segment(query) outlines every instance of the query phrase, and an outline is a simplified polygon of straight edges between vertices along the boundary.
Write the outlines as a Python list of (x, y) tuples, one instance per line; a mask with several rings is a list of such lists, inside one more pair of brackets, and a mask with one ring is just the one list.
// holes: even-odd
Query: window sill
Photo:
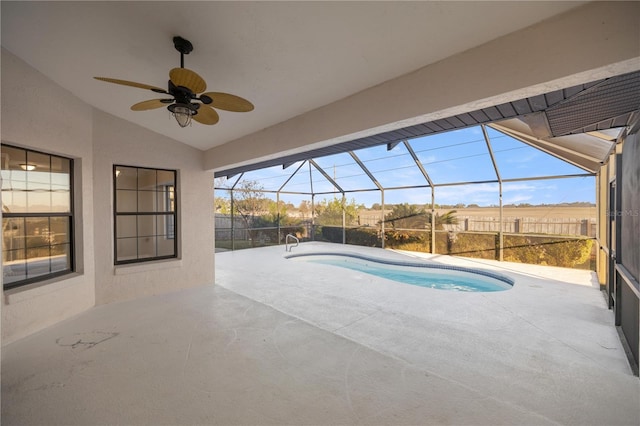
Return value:
[(182, 259), (168, 259), (166, 260), (152, 261), (134, 264), (116, 265), (114, 267), (114, 275), (124, 275), (147, 272), (162, 269), (182, 268)]
[(36, 298), (49, 293), (56, 292), (64, 288), (75, 284), (78, 277), (82, 277), (83, 275), (73, 271), (72, 273), (61, 275), (57, 277), (46, 280), (40, 281), (6, 290), (4, 290), (4, 294), (5, 304), (8, 305), (22, 302), (29, 299)]

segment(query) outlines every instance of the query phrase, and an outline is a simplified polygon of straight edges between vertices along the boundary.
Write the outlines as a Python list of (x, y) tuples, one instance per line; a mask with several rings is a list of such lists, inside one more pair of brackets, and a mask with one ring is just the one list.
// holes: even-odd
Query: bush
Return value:
[(389, 230), (385, 232), (385, 247), (396, 249), (423, 252), (431, 252), (431, 236), (430, 232), (423, 231), (401, 230)]
[[(588, 261), (593, 247), (593, 239), (571, 239), (549, 236), (538, 236), (504, 235), (504, 260), (522, 263), (573, 268)], [(436, 253), (484, 259), (499, 259), (499, 238), (498, 234), (489, 233), (485, 234), (462, 232), (436, 232)], [(429, 231), (413, 230), (385, 230), (385, 248), (431, 253), (431, 235)], [(377, 228), (347, 228), (345, 241), (349, 244), (373, 247), (381, 247)], [(342, 243), (343, 236), (341, 227), (326, 226), (317, 226), (316, 231), (316, 239), (336, 243)]]
[(316, 236), (319, 236), (321, 241), (324, 241), (336, 243), (342, 243), (342, 227), (326, 226), (316, 226)]
[(593, 239), (565, 239), (554, 237), (505, 236), (504, 241), (504, 260), (518, 262), (554, 266), (567, 267), (571, 268), (584, 263), (589, 259), (593, 245)]
[[(345, 232), (346, 243), (349, 244), (372, 247), (380, 247), (381, 245), (376, 228), (347, 228)], [(316, 228), (317, 232), (316, 236), (319, 236), (322, 241), (337, 243), (343, 243), (343, 238), (342, 227), (322, 226)]]
[(589, 259), (593, 245), (593, 240), (589, 239), (577, 240), (561, 242), (555, 242), (546, 247), (547, 258), (545, 259), (548, 265), (555, 266), (573, 267), (585, 262)]
[(449, 233), (447, 235), (451, 249), (449, 254), (475, 258), (488, 259), (499, 259), (499, 248), (499, 239), (497, 234), (485, 234), (463, 233)]
[(347, 244), (357, 245), (371, 247), (381, 247), (381, 242), (379, 238), (377, 229), (373, 228), (350, 228), (346, 230), (346, 240)]

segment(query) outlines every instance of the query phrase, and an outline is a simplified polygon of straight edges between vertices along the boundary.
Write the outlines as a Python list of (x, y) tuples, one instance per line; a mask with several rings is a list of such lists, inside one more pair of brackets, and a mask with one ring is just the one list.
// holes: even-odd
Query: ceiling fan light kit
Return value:
[(93, 77), (98, 80), (116, 84), (139, 88), (172, 96), (172, 98), (158, 99), (153, 99), (136, 103), (130, 108), (134, 111), (142, 111), (160, 108), (166, 105), (168, 109), (181, 127), (188, 127), (193, 120), (206, 125), (215, 125), (219, 120), (219, 116), (214, 108), (236, 112), (247, 112), (254, 109), (253, 104), (245, 99), (231, 94), (220, 92), (211, 92), (203, 93), (207, 88), (205, 80), (195, 72), (184, 67), (184, 55), (188, 54), (193, 50), (193, 46), (187, 39), (177, 36), (173, 38), (174, 48), (180, 53), (180, 68), (173, 68), (169, 73), (168, 90), (156, 86), (105, 77)]
[(198, 111), (193, 111), (190, 107), (184, 104), (176, 104), (178, 103), (170, 105), (167, 107), (174, 117), (180, 126), (184, 128), (191, 124), (192, 116)]

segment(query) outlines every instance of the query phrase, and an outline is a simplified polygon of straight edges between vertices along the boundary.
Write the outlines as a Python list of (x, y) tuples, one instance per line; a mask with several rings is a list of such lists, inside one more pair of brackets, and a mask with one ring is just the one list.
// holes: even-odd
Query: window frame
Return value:
[[(112, 172), (113, 186), (113, 219), (114, 265), (122, 265), (149, 262), (161, 260), (174, 259), (178, 259), (178, 189), (178, 171), (174, 169), (159, 168), (140, 166), (136, 166), (121, 164), (113, 164)], [(173, 211), (140, 212), (136, 205), (136, 211), (128, 212), (118, 212), (118, 193), (117, 178), (118, 176), (116, 172), (118, 168), (125, 168), (136, 169), (136, 176), (139, 176), (139, 170), (150, 170), (156, 172), (167, 172), (173, 173), (173, 185), (161, 185), (165, 189), (171, 186), (173, 189)], [(165, 234), (167, 240), (173, 240), (173, 254), (147, 257), (140, 257), (138, 246), (136, 246), (136, 258), (118, 260), (118, 217), (131, 216), (137, 217), (141, 216), (168, 217), (173, 217), (173, 234)], [(166, 206), (168, 195), (163, 191), (155, 191), (163, 194), (163, 202)], [(138, 181), (136, 178), (136, 200), (141, 190), (138, 187)], [(138, 229), (136, 224), (136, 241), (140, 238)], [(158, 238), (162, 235), (157, 235), (157, 223), (154, 237)], [(163, 227), (167, 232), (168, 228), (166, 221)], [(156, 254), (158, 246), (156, 241)], [(158, 185), (156, 177), (156, 187)], [(158, 202), (156, 199), (156, 207)]]
[[(25, 250), (27, 250), (26, 237), (26, 219), (31, 218), (50, 218), (64, 217), (68, 218), (68, 242), (69, 248), (68, 263), (69, 267), (62, 270), (36, 276), (32, 278), (27, 278), (23, 280), (6, 283), (3, 277), (3, 291), (17, 288), (74, 273), (76, 272), (75, 227), (75, 189), (74, 184), (75, 178), (74, 159), (69, 157), (14, 145), (1, 143), (1, 147), (6, 147), (36, 154), (49, 156), (50, 166), (52, 157), (58, 158), (69, 161), (69, 213), (58, 212), (16, 213), (2, 211), (2, 219), (21, 219), (25, 220)], [(2, 264), (3, 274), (4, 276), (4, 255), (3, 253)], [(49, 245), (49, 250), (51, 250), (52, 245)], [(25, 256), (25, 264), (27, 259)]]
[[(165, 188), (165, 207), (167, 212), (171, 207), (175, 213), (176, 209), (176, 183), (174, 178), (174, 185), (163, 185)], [(165, 228), (167, 239), (171, 239), (175, 240), (175, 229), (177, 217), (174, 217), (173, 223), (165, 222)]]

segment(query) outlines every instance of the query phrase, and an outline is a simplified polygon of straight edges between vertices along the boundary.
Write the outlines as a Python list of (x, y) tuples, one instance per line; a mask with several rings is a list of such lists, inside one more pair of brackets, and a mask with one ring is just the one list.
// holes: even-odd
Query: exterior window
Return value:
[(2, 200), (2, 218), (3, 236), (2, 245), (3, 286), (7, 289), (69, 273), (74, 270), (73, 243), (73, 160), (66, 158), (2, 144), (1, 150)]
[(115, 165), (114, 169), (115, 209), (114, 215), (115, 229), (115, 264), (119, 264), (139, 262), (177, 257), (177, 241), (175, 237), (177, 229), (176, 214), (177, 193), (176, 188), (176, 171)]

